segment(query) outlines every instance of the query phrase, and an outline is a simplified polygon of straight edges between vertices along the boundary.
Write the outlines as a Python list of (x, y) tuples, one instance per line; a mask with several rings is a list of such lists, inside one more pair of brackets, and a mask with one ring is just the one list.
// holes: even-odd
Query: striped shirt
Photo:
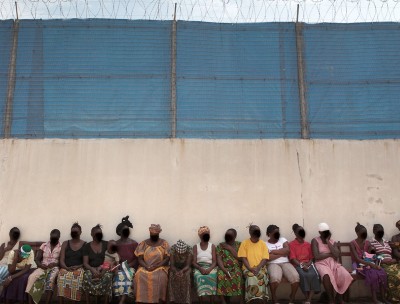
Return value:
[(391, 259), (392, 257), (392, 249), (389, 244), (389, 242), (383, 239), (382, 238), (383, 245), (375, 239), (371, 239), (371, 244), (375, 250), (376, 254), (382, 255), (383, 259)]

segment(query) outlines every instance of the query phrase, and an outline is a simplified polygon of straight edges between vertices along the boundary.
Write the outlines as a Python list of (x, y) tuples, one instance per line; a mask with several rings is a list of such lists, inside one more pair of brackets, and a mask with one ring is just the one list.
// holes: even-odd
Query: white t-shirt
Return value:
[[(278, 250), (283, 248), (283, 244), (288, 241), (287, 240), (286, 238), (280, 237), (277, 243), (273, 244), (266, 241), (266, 244), (268, 248), (269, 252), (270, 252), (273, 250)], [(267, 263), (269, 263), (269, 264), (273, 263), (277, 263), (277, 264), (281, 263), (285, 263), (289, 262), (289, 261), (288, 257), (281, 257), (279, 258), (278, 258)]]

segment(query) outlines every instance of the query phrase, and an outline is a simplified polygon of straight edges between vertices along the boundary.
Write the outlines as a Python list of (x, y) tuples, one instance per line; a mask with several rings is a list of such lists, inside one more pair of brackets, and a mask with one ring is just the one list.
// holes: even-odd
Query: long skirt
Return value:
[(383, 268), (386, 272), (388, 276), (388, 300), (391, 301), (396, 302), (400, 301), (400, 265), (398, 262), (397, 264), (387, 265), (382, 265)]
[(335, 291), (340, 294), (344, 294), (347, 290), (353, 280), (352, 276), (350, 274), (342, 265), (332, 258), (329, 257), (322, 260), (316, 261), (315, 266), (322, 280), (325, 275), (328, 275), (331, 283)]
[(363, 268), (360, 272), (358, 269), (357, 273), (364, 277), (365, 285), (375, 292), (379, 291), (381, 287), (387, 288), (387, 275), (384, 269), (383, 268), (379, 269), (380, 270), (368, 267), (363, 267)]
[[(216, 295), (217, 287), (217, 268), (214, 268), (208, 275), (204, 275), (197, 269), (194, 270), (194, 280), (197, 292), (198, 297), (205, 296), (209, 296)], [(203, 269), (208, 269), (210, 265), (211, 264), (201, 263), (199, 264)]]
[(245, 280), (245, 301), (248, 302), (257, 299), (263, 300), (269, 298), (268, 294), (268, 290), (267, 286), (269, 282), (267, 272), (267, 268), (263, 267), (256, 276), (246, 268), (243, 273)]
[(217, 288), (217, 294), (224, 296), (238, 296), (242, 295), (243, 285), (243, 275), (242, 271), (240, 267), (232, 267), (227, 269), (230, 276), (226, 274), (219, 268), (217, 274), (218, 279)]
[(113, 280), (113, 273), (109, 272), (106, 272), (99, 278), (94, 279), (91, 271), (87, 269), (84, 273), (82, 286), (84, 291), (89, 293), (90, 295), (99, 296), (105, 296), (103, 295), (111, 296), (112, 292), (111, 288)]
[(135, 271), (133, 267), (129, 267), (125, 270), (119, 270), (117, 274), (114, 278), (113, 285), (113, 294), (118, 297), (119, 296), (126, 295), (130, 297), (134, 297), (134, 295), (133, 280)]
[(25, 292), (27, 284), (28, 279), (30, 275), (34, 270), (35, 269), (30, 269), (28, 272), (21, 276), (15, 279), (13, 279), (9, 285), (3, 289), (3, 291), (1, 295), (1, 300), (6, 301), (13, 301), (20, 302), (27, 301), (28, 299), (27, 293)]
[(58, 292), (58, 296), (67, 298), (74, 301), (80, 301), (82, 297), (83, 291), (82, 287), (83, 279), (83, 275), (84, 271), (82, 267), (78, 269), (73, 271), (68, 271), (64, 269), (60, 270), (57, 280)]
[(152, 271), (147, 271), (144, 267), (139, 267), (135, 275), (134, 280), (136, 296), (136, 302), (145, 303), (159, 303), (159, 300), (165, 301), (167, 296), (168, 276), (168, 267), (160, 267)]
[(53, 268), (44, 270), (40, 268), (37, 269), (29, 276), (27, 285), (26, 290), (31, 296), (34, 302), (38, 304), (42, 296), (45, 291), (54, 291), (55, 283), (59, 270), (58, 266)]
[(169, 285), (169, 298), (170, 302), (179, 303), (191, 303), (191, 298), (190, 294), (191, 288), (191, 279), (190, 272), (189, 270), (185, 272), (184, 271), (183, 275), (179, 276), (174, 272), (170, 271), (169, 274), (168, 287)]
[(298, 273), (299, 273), (300, 281), (300, 289), (301, 289), (303, 293), (312, 291), (316, 292), (320, 292), (321, 291), (321, 287), (319, 275), (315, 268), (313, 264), (312, 264), (309, 269), (305, 271), (300, 267), (299, 266), (295, 267)]

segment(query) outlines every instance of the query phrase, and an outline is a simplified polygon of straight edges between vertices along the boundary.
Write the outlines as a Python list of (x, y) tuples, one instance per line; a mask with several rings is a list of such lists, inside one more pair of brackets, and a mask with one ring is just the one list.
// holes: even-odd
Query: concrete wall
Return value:
[(209, 225), (212, 231), (212, 241), (216, 243), (222, 240), (225, 230), (230, 227), (237, 228), (240, 240), (248, 236), (246, 226), (251, 222), (258, 224), (264, 232), (268, 224), (277, 224), (286, 238), (292, 239), (291, 226), (294, 222), (305, 225), (309, 239), (317, 234), (317, 224), (322, 221), (330, 223), (334, 239), (348, 241), (354, 237), (354, 227), (357, 221), (367, 226), (371, 236), (373, 223), (382, 223), (386, 229), (386, 238), (396, 233), (394, 224), (400, 217), (399, 209), (400, 187), (400, 140), (362, 141), (300, 140), (113, 140), (56, 140), (46, 139), (42, 140), (0, 140), (0, 240), (5, 241), (9, 230), (13, 225), (21, 228), (23, 240), (46, 240), (51, 229), (58, 228), (62, 231), (62, 240), (68, 238), (69, 228), (74, 221), (79, 221), (83, 228), (83, 238), (90, 240), (90, 228), (99, 222), (103, 225), (106, 239), (116, 238), (115, 227), (123, 216), (129, 214), (134, 222), (133, 238), (139, 241), (147, 237), (149, 223), (159, 223), (163, 227), (162, 237), (173, 243), (181, 238), (192, 244), (198, 241), (197, 230), (200, 225)]

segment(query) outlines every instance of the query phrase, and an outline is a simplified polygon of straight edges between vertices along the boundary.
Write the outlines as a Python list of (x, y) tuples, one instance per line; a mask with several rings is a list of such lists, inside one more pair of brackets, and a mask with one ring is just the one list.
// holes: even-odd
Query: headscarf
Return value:
[(191, 248), (190, 246), (183, 241), (179, 239), (175, 245), (174, 244), (172, 249), (174, 250), (179, 254), (183, 254), (190, 250)]
[(116, 234), (119, 236), (121, 236), (122, 230), (123, 227), (126, 226), (132, 228), (133, 228), (133, 226), (131, 222), (129, 220), (129, 215), (126, 215), (128, 216), (122, 218), (121, 223), (117, 225), (116, 230)]
[(321, 232), (330, 230), (329, 225), (326, 223), (320, 223), (318, 226), (318, 231)]
[(25, 259), (29, 257), (32, 250), (31, 246), (27, 244), (26, 244), (22, 246), (20, 250), (21, 256), (24, 260)]
[(150, 233), (155, 234), (159, 234), (162, 230), (160, 225), (158, 224), (151, 224), (151, 226), (149, 228)]
[(200, 236), (204, 234), (205, 233), (210, 233), (210, 230), (208, 226), (201, 226), (198, 230), (198, 235)]

